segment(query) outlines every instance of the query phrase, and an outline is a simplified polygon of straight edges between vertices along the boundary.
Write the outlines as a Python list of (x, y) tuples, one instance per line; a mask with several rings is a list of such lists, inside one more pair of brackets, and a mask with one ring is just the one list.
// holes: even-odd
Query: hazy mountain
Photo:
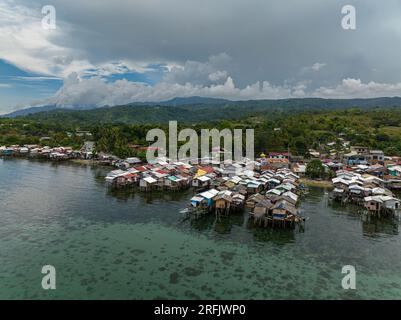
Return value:
[[(207, 104), (219, 104), (234, 103), (234, 101), (226, 100), (227, 99), (211, 98), (195, 96), (194, 96), (192, 97), (177, 97), (170, 100), (156, 103), (152, 103), (152, 105), (174, 106), (188, 105)], [(148, 103), (143, 103), (146, 104)]]
[(47, 105), (45, 106), (31, 107), (23, 109), (18, 110), (5, 115), (0, 116), (2, 117), (5, 117), (12, 118), (20, 116), (24, 116), (35, 113), (42, 112), (51, 111), (56, 109), (57, 107), (54, 105)]
[[(212, 98), (194, 96), (192, 97), (178, 97), (170, 100), (159, 102), (137, 102), (124, 105), (132, 107), (154, 107), (158, 106), (171, 107), (175, 107), (186, 106), (191, 107), (196, 106), (201, 107), (210, 106), (222, 108), (224, 106), (229, 107), (235, 106), (260, 112), (269, 108), (274, 108), (280, 110), (282, 107), (286, 109), (291, 108), (319, 109), (347, 107), (358, 107), (362, 108), (369, 107), (396, 107), (401, 106), (401, 97), (361, 99), (333, 99), (311, 98), (268, 100), (233, 101), (224, 99)], [(120, 108), (124, 106), (104, 107), (99, 107), (88, 105), (60, 106), (50, 105), (34, 107), (19, 110), (3, 116), (11, 118), (45, 112), (61, 110), (67, 111), (76, 110), (82, 111), (83, 110), (100, 109), (104, 112), (108, 112), (103, 108)], [(239, 110), (235, 108), (229, 111), (235, 112)], [(225, 115), (226, 118), (231, 115)], [(244, 110), (247, 112), (250, 110)]]
[[(324, 99), (316, 98), (294, 99), (270, 100), (232, 101), (220, 99), (214, 99), (194, 97), (192, 98), (179, 98), (155, 104), (137, 104), (137, 103), (111, 107), (104, 107), (88, 110), (78, 110), (58, 108), (30, 114), (25, 117), (33, 119), (51, 121), (67, 121), (78, 124), (83, 123), (91, 124), (102, 123), (134, 123), (138, 124), (155, 123), (164, 123), (170, 120), (174, 120), (184, 123), (207, 122), (227, 119), (232, 120), (255, 116), (272, 118), (278, 115), (286, 114), (290, 115), (300, 112), (315, 112), (338, 109), (354, 108), (370, 109), (380, 107), (390, 108), (401, 107), (401, 98), (353, 99)], [(198, 101), (198, 103), (185, 103), (188, 101)]]
[(42, 112), (46, 112), (58, 110), (72, 110), (76, 111), (81, 110), (90, 110), (96, 108), (96, 106), (88, 105), (79, 105), (65, 106), (49, 105), (45, 105), (43, 106), (38, 106), (21, 109), (5, 115), (0, 116), (0, 117), (9, 118), (13, 118), (21, 116), (25, 116)]
[[(135, 106), (153, 106), (157, 105), (166, 106), (197, 105), (210, 104), (221, 104), (232, 103), (234, 102), (225, 99), (211, 98), (194, 96), (192, 97), (180, 97), (174, 98), (170, 100), (159, 102), (137, 102), (129, 104)], [(58, 106), (56, 105), (47, 105), (43, 106), (39, 106), (22, 109), (7, 114), (0, 117), (4, 117), (13, 118), (20, 116), (24, 116), (37, 113), (42, 112), (52, 111), (57, 109), (80, 110), (88, 110), (98, 108), (97, 106), (91, 105)]]

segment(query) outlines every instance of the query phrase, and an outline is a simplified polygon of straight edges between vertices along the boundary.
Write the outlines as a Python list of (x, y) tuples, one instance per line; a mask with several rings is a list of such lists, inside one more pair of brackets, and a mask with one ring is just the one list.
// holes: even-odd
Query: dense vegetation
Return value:
[(301, 108), (297, 105), (284, 108), (272, 108), (270, 112), (257, 111), (259, 107), (247, 105), (248, 111), (235, 104), (223, 104), (215, 105), (216, 112), (209, 111), (210, 105), (182, 106), (127, 106), (81, 111), (53, 111), (12, 119), (0, 119), (0, 145), (25, 144), (40, 143), (42, 137), (50, 137), (46, 141), (46, 145), (69, 145), (77, 148), (85, 138), (76, 134), (80, 130), (88, 130), (92, 132), (98, 151), (111, 152), (120, 156), (135, 155), (127, 144), (149, 144), (145, 138), (148, 130), (157, 127), (167, 130), (167, 120), (177, 120), (181, 128), (190, 127), (200, 132), (201, 128), (255, 129), (255, 152), (285, 151), (289, 149), (293, 154), (307, 155), (309, 149), (313, 148), (321, 152), (346, 152), (342, 142), (348, 141), (352, 144), (364, 145), (374, 149), (382, 149), (388, 155), (401, 155), (401, 108), (397, 107), (342, 108), (338, 107), (333, 110), (320, 107)]
[(307, 164), (306, 171), (306, 175), (310, 178), (315, 179), (332, 178), (333, 172), (334, 171), (328, 170), (326, 170), (326, 168), (321, 161), (322, 160), (317, 159), (313, 159)]
[(401, 98), (353, 99), (322, 99), (318, 98), (296, 99), (268, 100), (230, 101), (221, 99), (201, 98), (193, 98), (178, 98), (158, 104), (147, 105), (138, 103), (112, 107), (106, 107), (88, 110), (84, 110), (64, 109), (51, 110), (52, 107), (48, 106), (35, 109), (48, 111), (29, 115), (26, 117), (38, 121), (65, 122), (79, 126), (83, 123), (88, 124), (113, 123), (137, 124), (158, 123), (164, 123), (173, 119), (181, 123), (194, 123), (225, 120), (235, 120), (247, 118), (253, 116), (267, 116), (271, 119), (293, 114), (307, 112), (339, 110), (353, 108), (359, 108), (363, 110), (370, 110), (376, 108), (391, 108), (401, 106)]
[(38, 144), (44, 144), (52, 147), (55, 146), (70, 146), (75, 148), (79, 148), (85, 140), (85, 136), (81, 136), (77, 135), (76, 128), (60, 121), (60, 123), (55, 123), (43, 121), (37, 121), (29, 119), (18, 118), (18, 119), (0, 119), (0, 145), (4, 145), (8, 146), (13, 145)]

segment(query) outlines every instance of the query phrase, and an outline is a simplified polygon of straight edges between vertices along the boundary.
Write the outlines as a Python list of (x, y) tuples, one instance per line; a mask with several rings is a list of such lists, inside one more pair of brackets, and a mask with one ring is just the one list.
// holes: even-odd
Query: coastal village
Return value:
[(117, 169), (110, 172), (105, 178), (110, 187), (136, 187), (145, 192), (161, 190), (177, 191), (187, 189), (192, 189), (194, 193), (187, 208), (183, 212), (196, 218), (206, 214), (215, 214), (219, 218), (242, 210), (246, 207), (250, 209), (250, 215), (256, 225), (263, 226), (270, 226), (293, 227), (296, 223), (303, 222), (297, 208), (299, 196), (302, 192), (302, 186), (298, 183), (299, 176), (295, 174), (289, 169), (284, 167), (274, 169), (261, 159), (257, 161), (227, 162), (221, 165), (205, 164), (200, 165), (188, 162), (171, 162), (165, 159), (156, 159), (155, 163), (135, 166), (126, 170)]
[[(165, 157), (157, 158), (152, 164), (135, 157), (120, 159), (110, 154), (96, 153), (94, 142), (87, 141), (79, 151), (68, 147), (51, 148), (37, 145), (11, 146), (0, 146), (0, 155), (4, 157), (21, 157), (47, 159), (52, 161), (81, 160), (116, 167), (105, 176), (106, 184), (111, 188), (134, 188), (141, 192), (173, 191), (192, 190), (193, 195), (183, 212), (189, 216), (198, 218), (206, 214), (215, 214), (217, 219), (229, 215), (247, 208), (254, 225), (262, 227), (293, 227), (305, 220), (298, 207), (303, 195), (307, 192), (307, 185), (320, 184), (331, 188), (330, 200), (343, 204), (351, 204), (358, 205), (367, 212), (378, 216), (387, 215), (398, 215), (401, 208), (400, 201), (393, 192), (401, 189), (401, 157), (387, 157), (381, 150), (371, 150), (362, 146), (350, 146), (348, 152), (341, 155), (335, 154), (322, 154), (314, 150), (309, 150), (309, 158), (294, 156), (289, 152), (273, 152), (266, 154), (262, 153), (254, 162), (244, 158), (241, 162), (224, 161), (222, 162), (209, 159), (201, 159), (173, 162)], [(313, 160), (320, 160), (324, 168), (333, 178), (329, 180), (307, 178), (308, 164)]]

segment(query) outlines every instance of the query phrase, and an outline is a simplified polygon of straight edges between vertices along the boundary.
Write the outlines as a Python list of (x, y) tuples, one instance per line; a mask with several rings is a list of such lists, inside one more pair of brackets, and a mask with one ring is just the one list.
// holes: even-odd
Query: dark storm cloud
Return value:
[[(245, 96), (237, 92), (232, 98), (245, 98), (258, 87), (267, 88), (267, 92), (294, 96), (325, 94), (344, 96), (366, 96), (398, 93), (398, 84), (401, 80), (401, 65), (398, 61), (401, 51), (401, 1), (391, 0), (384, 2), (360, 0), (356, 1), (320, 0), (274, 0), (147, 0), (137, 1), (121, 0), (109, 1), (53, 0), (53, 4), (57, 10), (58, 28), (54, 34), (45, 34), (31, 41), (32, 50), (27, 50), (22, 44), (12, 43), (16, 48), (1, 50), (0, 57), (23, 68), (65, 77), (74, 72), (80, 73), (87, 69), (114, 72), (112, 66), (119, 65), (144, 73), (151, 64), (166, 65), (168, 71), (162, 83), (168, 91), (168, 84), (193, 86), (187, 94), (197, 92), (193, 87), (218, 85), (240, 89), (252, 86)], [(357, 30), (344, 30), (341, 26), (341, 7), (348, 4), (356, 6)], [(19, 7), (13, 12), (21, 12), (27, 8), (32, 12), (38, 12), (48, 1), (18, 1)], [(49, 44), (46, 50), (38, 50), (40, 40)], [(20, 13), (22, 31), (25, 22)], [(262, 92), (258, 97), (267, 97), (266, 92)], [(223, 61), (212, 61), (220, 56)], [(15, 52), (22, 53), (13, 58)]]
[[(400, 1), (387, 1), (383, 3), (375, 1), (327, 1), (313, 0), (299, 1), (295, 0), (279, 1), (239, 0), (165, 1), (58, 1), (54, 2), (59, 17), (73, 26), (74, 31), (64, 39), (57, 39), (61, 44), (84, 51), (93, 64), (115, 60), (126, 60), (140, 64), (150, 61), (183, 64), (188, 60), (205, 62), (209, 56), (224, 52), (234, 60), (228, 71), (240, 86), (264, 79), (277, 84), (297, 76), (300, 70), (317, 62), (328, 64), (318, 75), (308, 75), (316, 82), (336, 83), (344, 78), (349, 77), (380, 81), (401, 81), (401, 64), (395, 63), (400, 54), (401, 32), (401, 10)], [(357, 29), (353, 31), (341, 29), (341, 7), (346, 4), (355, 5), (357, 12)]]

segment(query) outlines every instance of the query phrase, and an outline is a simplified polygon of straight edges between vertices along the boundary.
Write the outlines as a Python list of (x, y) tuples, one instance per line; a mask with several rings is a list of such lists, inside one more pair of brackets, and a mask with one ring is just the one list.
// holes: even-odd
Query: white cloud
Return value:
[(298, 96), (299, 88), (292, 88), (288, 87), (274, 86), (267, 82), (257, 82), (242, 89), (235, 86), (234, 81), (231, 77), (227, 77), (226, 82), (219, 84), (212, 84), (207, 86), (188, 83), (182, 84), (163, 81), (153, 86), (141, 83), (128, 81), (124, 79), (109, 83), (99, 77), (95, 77), (88, 79), (79, 79), (77, 74), (73, 74), (67, 78), (62, 88), (52, 97), (45, 101), (41, 101), (40, 104), (49, 103), (64, 106), (80, 104), (101, 106), (106, 105), (116, 105), (134, 102), (159, 101), (167, 100), (176, 97), (202, 96), (207, 97), (217, 97), (238, 100), (258, 99), (267, 98), (272, 99)]
[(318, 71), (323, 67), (327, 65), (324, 63), (318, 63), (318, 62), (314, 64), (311, 66), (311, 69), (314, 71)]
[(182, 65), (177, 65), (171, 68), (164, 78), (166, 82), (182, 84), (189, 83), (200, 85), (210, 85), (217, 82), (222, 84), (226, 81), (229, 74), (227, 70), (224, 70), (230, 65), (232, 58), (224, 52), (219, 54), (210, 56), (206, 62), (193, 61), (191, 60), (187, 61)]
[(387, 96), (401, 96), (401, 83), (393, 84), (377, 83), (373, 82), (365, 83), (358, 79), (344, 79), (341, 84), (333, 87), (321, 87), (313, 91), (308, 91), (306, 84), (276, 86), (266, 81), (256, 82), (241, 89), (236, 86), (232, 78), (228, 76), (224, 83), (208, 85), (197, 85), (189, 83), (181, 84), (163, 81), (153, 86), (141, 83), (131, 82), (124, 79), (109, 83), (99, 77), (95, 77), (88, 79), (79, 79), (77, 74), (72, 74), (65, 82), (63, 86), (54, 96), (38, 104), (50, 103), (65, 106), (81, 104), (101, 106), (108, 105), (112, 106), (134, 102), (154, 102), (167, 100), (177, 97), (184, 97), (197, 96), (223, 98), (234, 100), (269, 99), (297, 98), (308, 97), (335, 98), (369, 98)]
[(313, 64), (313, 65), (302, 68), (302, 73), (312, 72), (316, 72), (320, 70), (321, 69), (326, 66), (326, 63), (321, 63), (317, 62)]
[(19, 5), (12, 1), (6, 0), (0, 2), (0, 58), (18, 67), (23, 70), (39, 74), (58, 77), (65, 77), (74, 72), (83, 75), (89, 74), (106, 76), (115, 73), (121, 73), (134, 70), (140, 72), (145, 72), (149, 70), (146, 66), (148, 62), (142, 61), (132, 62), (128, 61), (97, 63), (93, 63), (89, 61), (90, 54), (79, 47), (66, 44), (73, 34), (78, 34), (72, 25), (57, 19), (56, 29), (48, 30), (42, 28), (41, 22), (43, 17), (40, 6), (29, 7), (25, 5)]
[(380, 97), (397, 96), (401, 96), (401, 83), (390, 84), (388, 83), (380, 83), (372, 81), (367, 83), (363, 83), (360, 79), (347, 78), (342, 80), (341, 84), (333, 87), (320, 87), (314, 91), (313, 96), (319, 97), (332, 98), (369, 98)]
[(66, 32), (70, 31), (68, 25), (60, 25), (56, 30), (46, 30), (42, 28), (41, 21), (42, 17), (40, 8), (33, 9), (26, 6), (22, 6), (8, 0), (0, 2), (0, 58), (25, 70), (40, 74), (49, 75), (65, 76), (71, 72), (81, 70), (92, 66), (86, 59), (80, 58), (75, 50), (55, 44), (55, 39), (59, 39), (63, 37)]
[(226, 80), (228, 76), (228, 75), (227, 71), (217, 71), (210, 74), (209, 74), (208, 78), (212, 81), (214, 82), (222, 80)]

